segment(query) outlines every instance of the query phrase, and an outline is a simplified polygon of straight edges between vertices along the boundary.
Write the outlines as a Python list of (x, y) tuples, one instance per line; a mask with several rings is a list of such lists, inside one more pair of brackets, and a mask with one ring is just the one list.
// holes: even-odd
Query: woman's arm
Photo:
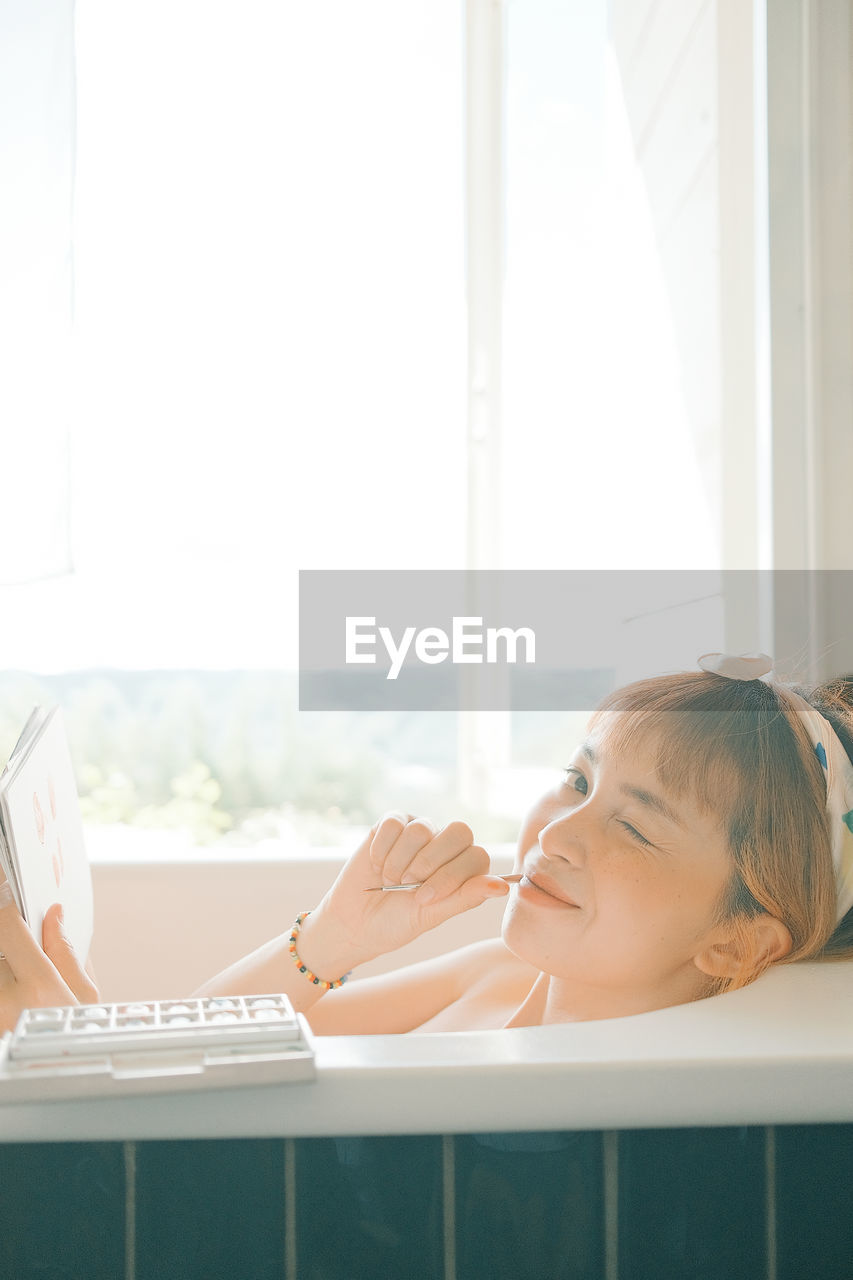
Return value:
[(313, 1032), (320, 1035), (393, 1034), (413, 1031), (458, 1000), (489, 972), (506, 949), (498, 938), (474, 943), (449, 953), (407, 966), (390, 973), (360, 980), (330, 993), (308, 1016)]
[[(289, 950), (290, 931), (269, 941), (204, 982), (193, 994), (200, 997), (256, 994), (268, 992), (286, 993), (297, 1011), (307, 1012), (326, 994), (324, 988), (313, 984), (294, 963)], [(340, 947), (332, 936), (324, 943), (322, 935), (318, 947), (309, 953), (318, 955), (316, 974), (325, 980), (334, 981), (363, 961), (349, 949)], [(298, 940), (300, 959), (304, 953), (301, 934)]]
[[(494, 896), (504, 896), (508, 890), (504, 881), (488, 874), (489, 857), (482, 848), (473, 845), (471, 830), (462, 823), (451, 823), (438, 834), (424, 821), (392, 815), (375, 825), (347, 863), (317, 909), (308, 916), (296, 941), (298, 955), (310, 971), (326, 981), (334, 981), (366, 961), (400, 948), (420, 934)], [(344, 987), (327, 993), (323, 987), (312, 983), (293, 961), (289, 950), (290, 930), (267, 943), (204, 983), (195, 994), (206, 996), (278, 991), (287, 993), (296, 1009), (308, 1013), (321, 1000), (349, 1008), (343, 1001)], [(407, 892), (364, 892), (382, 885), (418, 882), (423, 887)]]
[[(390, 973), (353, 981), (309, 1002), (303, 998), (311, 992), (311, 984), (292, 966), (294, 974), (301, 981), (290, 986), (288, 993), (295, 1006), (305, 1013), (314, 1032), (325, 1035), (390, 1034), (411, 1031), (458, 999), (481, 974), (484, 961), (495, 946), (504, 949), (499, 939), (471, 944), (447, 954), (403, 967)], [(198, 990), (197, 995), (228, 995), (279, 990), (274, 984), (253, 985), (263, 970), (258, 956), (276, 943), (270, 943), (227, 971), (230, 981), (214, 978)], [(237, 972), (244, 963), (251, 964), (253, 973), (251, 983), (240, 983)]]
[[(306, 1013), (312, 1029), (322, 1035), (391, 1034), (412, 1031), (456, 1001), (507, 955), (501, 939), (495, 938), (470, 944), (446, 954), (409, 965), (389, 973), (355, 981), (329, 992)], [(227, 985), (213, 978), (199, 994), (248, 994), (245, 990), (228, 989)], [(270, 988), (260, 987), (252, 989), (260, 991)]]

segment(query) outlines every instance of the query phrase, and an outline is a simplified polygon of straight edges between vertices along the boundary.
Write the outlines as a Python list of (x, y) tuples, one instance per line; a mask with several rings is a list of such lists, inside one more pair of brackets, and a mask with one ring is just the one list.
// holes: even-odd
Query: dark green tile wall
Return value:
[(0, 1144), (0, 1276), (5, 1280), (114, 1280), (125, 1275), (125, 1193), (123, 1145), (115, 1143), (38, 1143), (34, 1144)]
[(541, 1280), (604, 1280), (602, 1139), (599, 1133), (525, 1133), (488, 1134), (458, 1137), (455, 1142), (456, 1268), (457, 1280)]
[[(766, 1280), (770, 1256), (778, 1280), (851, 1280), (853, 1276), (853, 1125), (838, 1125), (599, 1132), (320, 1139), (113, 1143), (0, 1144), (0, 1280), (205, 1280), (442, 1280), (448, 1259), (454, 1263), (456, 1280), (608, 1280), (617, 1256), (619, 1280)], [(131, 1269), (126, 1254), (126, 1229), (135, 1243)], [(126, 1188), (136, 1188), (129, 1209)], [(768, 1194), (773, 1206), (768, 1233)]]
[(304, 1139), (296, 1143), (296, 1178), (298, 1273), (300, 1280), (430, 1280), (443, 1275), (442, 1140), (436, 1137), (387, 1137)]
[(284, 1143), (279, 1140), (224, 1140), (135, 1143), (136, 1181), (135, 1216), (135, 1280), (250, 1280), (281, 1280), (284, 1271), (285, 1241)]
[(765, 1137), (764, 1129), (722, 1128), (622, 1132), (618, 1138), (618, 1237), (619, 1280), (753, 1280), (763, 1280), (765, 1273), (766, 1240)]
[(853, 1275), (853, 1125), (780, 1126), (775, 1132), (777, 1280), (850, 1280)]

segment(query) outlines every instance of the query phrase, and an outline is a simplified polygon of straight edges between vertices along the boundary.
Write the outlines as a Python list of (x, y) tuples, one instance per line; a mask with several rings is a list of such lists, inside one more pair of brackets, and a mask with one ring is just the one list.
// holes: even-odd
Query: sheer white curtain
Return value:
[[(271, 0), (144, 0), (32, 4), (4, 4), (26, 30), (34, 61), (4, 79), (5, 117), (26, 122), (25, 169), (38, 149), (69, 147), (75, 125), (72, 578), (6, 593), (0, 611), (16, 613), (17, 627), (2, 640), (1, 664), (51, 672), (91, 667), (296, 668), (297, 570), (308, 567), (462, 567), (465, 535), (465, 333), (461, 26), (457, 1), (331, 0), (317, 6)], [(43, 409), (39, 437), (21, 430), (22, 511), (43, 503), (46, 526), (67, 530), (68, 501), (44, 475), (65, 457), (46, 434), (60, 416)], [(21, 378), (17, 398), (32, 420), (34, 399), (68, 406), (61, 353), (46, 351), (45, 296), (23, 280), (42, 338)], [(61, 219), (68, 272), (70, 169), (62, 197), (41, 188), (28, 199), (40, 219)], [(5, 508), (2, 556), (24, 577), (14, 510)], [(3, 222), (3, 253), (15, 259), (21, 231)], [(50, 81), (53, 107), (34, 107), (35, 84)], [(69, 564), (66, 552), (37, 567), (56, 573)], [(76, 60), (76, 99), (71, 93), (72, 15)], [(21, 326), (21, 307), (15, 307), (6, 327)], [(3, 58), (18, 57), (10, 32)], [(62, 40), (64, 85), (55, 69)]]
[(74, 163), (73, 0), (8, 0), (0, 6), (0, 451), (0, 584), (23, 584), (70, 571), (69, 514), (69, 353), (72, 295), (72, 196)]
[(463, 286), (460, 33), (456, 0), (400, 4), (393, 0), (327, 0), (322, 5), (234, 0), (116, 0), (108, 6), (78, 0), (77, 340), (79, 384), (75, 488), (82, 506), (74, 526), (82, 579), (109, 583), (117, 604), (103, 622), (105, 655), (120, 666), (296, 667), (297, 570), (317, 567), (458, 567), (464, 540), (464, 290)]

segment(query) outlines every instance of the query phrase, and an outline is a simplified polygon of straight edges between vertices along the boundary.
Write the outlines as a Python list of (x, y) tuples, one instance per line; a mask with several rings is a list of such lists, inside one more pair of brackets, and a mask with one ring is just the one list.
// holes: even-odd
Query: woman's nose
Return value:
[(539, 844), (542, 851), (547, 857), (558, 858), (578, 866), (585, 862), (587, 855), (585, 832), (586, 825), (578, 809), (570, 809), (554, 817), (539, 833)]

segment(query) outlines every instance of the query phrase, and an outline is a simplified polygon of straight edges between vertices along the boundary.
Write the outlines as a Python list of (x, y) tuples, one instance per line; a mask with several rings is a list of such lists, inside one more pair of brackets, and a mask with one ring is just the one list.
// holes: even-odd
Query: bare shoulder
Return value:
[(473, 944), (445, 956), (445, 964), (452, 964), (452, 977), (444, 989), (444, 997), (413, 1029), (424, 1032), (491, 1029), (506, 1026), (527, 998), (540, 974), (539, 970), (517, 958), (499, 938)]
[(502, 939), (498, 937), (470, 944), (447, 955), (446, 960), (452, 962), (460, 983), (459, 990), (471, 991), (475, 985), (481, 989), (488, 987), (504, 988), (514, 983), (530, 984), (537, 975), (539, 971), (509, 950)]

